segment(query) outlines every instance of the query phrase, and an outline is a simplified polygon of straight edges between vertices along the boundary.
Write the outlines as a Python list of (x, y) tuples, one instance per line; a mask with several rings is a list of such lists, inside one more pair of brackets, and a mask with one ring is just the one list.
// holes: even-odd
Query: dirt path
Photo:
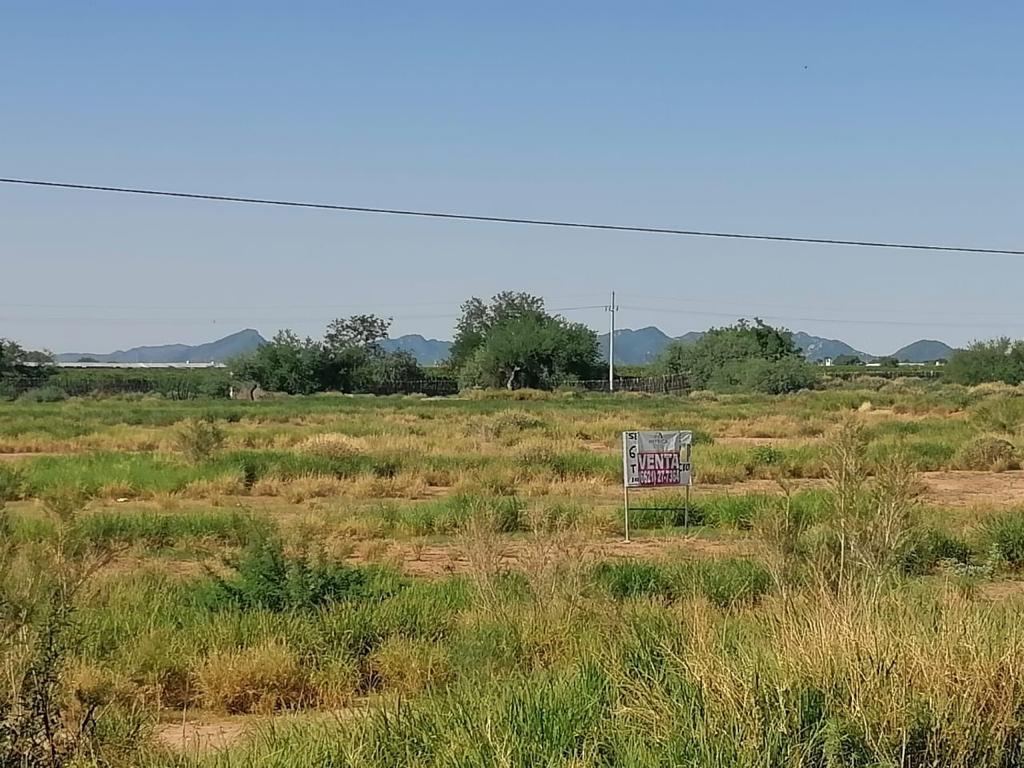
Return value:
[(63, 456), (70, 455), (70, 452), (50, 451), (42, 451), (38, 452), (20, 452), (0, 453), (0, 461), (17, 461), (42, 457)]
[[(656, 559), (672, 556), (691, 558), (711, 558), (749, 555), (755, 548), (754, 543), (746, 539), (707, 539), (699, 536), (682, 534), (671, 536), (641, 536), (628, 543), (619, 538), (583, 539), (565, 548), (557, 554), (563, 556), (600, 559), (621, 558)], [(448, 542), (420, 547), (416, 544), (396, 543), (384, 555), (406, 573), (413, 576), (436, 577), (469, 572), (474, 566), (466, 552), (466, 545), (460, 542)], [(500, 567), (513, 570), (527, 568), (544, 559), (555, 545), (543, 539), (533, 540), (516, 538), (497, 542), (494, 556)]]

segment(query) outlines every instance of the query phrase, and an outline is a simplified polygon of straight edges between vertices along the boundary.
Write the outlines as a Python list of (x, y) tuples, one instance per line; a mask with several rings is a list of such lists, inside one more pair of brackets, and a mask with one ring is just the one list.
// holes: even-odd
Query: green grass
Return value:
[[(874, 460), (901, 449), (919, 469), (946, 468), (954, 446), (977, 436), (979, 425), (955, 413), (984, 401), (980, 394), (940, 383), (867, 389), (851, 387), (777, 398), (726, 394), (713, 399), (622, 397), (454, 400), (322, 396), (262, 402), (135, 400), (0, 404), (0, 440), (31, 442), (35, 450), (130, 444), (135, 431), (156, 443), (188, 417), (209, 415), (226, 432), (228, 448), (193, 464), (171, 453), (104, 451), (30, 459), (3, 470), (3, 496), (39, 498), (14, 504), (0, 526), (1, 621), (17, 615), (49, 574), (35, 571), (59, 542), (57, 516), (45, 510), (59, 494), (142, 496), (180, 491), (206, 480), (212, 493), (280, 492), (265, 516), (163, 497), (158, 505), (90, 503), (71, 529), (98, 549), (128, 550), (76, 593), (72, 647), (62, 671), (67, 702), (94, 695), (103, 701), (96, 752), (83, 758), (85, 766), (452, 766), (866, 766), (887, 765), (1006, 766), (1022, 762), (1024, 690), (1013, 683), (1023, 662), (1021, 606), (1012, 589), (988, 590), (984, 580), (1017, 577), (1024, 563), (1024, 519), (1017, 509), (985, 510), (980, 525), (973, 510), (922, 509), (885, 573), (851, 571), (851, 584), (829, 581), (829, 543), (838, 526), (832, 495), (819, 489), (793, 492), (790, 511), (802, 528), (798, 545), (786, 551), (774, 478), (821, 477), (828, 440), (806, 438), (860, 410)], [(621, 521), (619, 431), (676, 426), (708, 436), (693, 449), (698, 480), (688, 519), (704, 538), (739, 543), (750, 557), (686, 559), (689, 532), (646, 560), (610, 542)], [(198, 708), (207, 716), (295, 711), (295, 719), (256, 722), (252, 739), (211, 755), (168, 754), (149, 737), (154, 720), (185, 720)], [(682, 521), (681, 494), (636, 494), (632, 511), (634, 527), (667, 529), (651, 541), (668, 540)], [(450, 548), (452, 574), (436, 567), (428, 579), (399, 574), (387, 562), (397, 551), (411, 565), (418, 542), (387, 540), (434, 536), (428, 547)], [(360, 437), (351, 452), (321, 455), (287, 447), (320, 432)], [(286, 497), (271, 481), (299, 488), (309, 477), (351, 480), (337, 497)], [(8, 670), (22, 664), (21, 634), (11, 631), (0, 648)], [(762, 479), (756, 493), (714, 490), (715, 483)], [(864, 525), (850, 533), (851, 556), (867, 551), (859, 537), (882, 536)], [(408, 480), (417, 499), (379, 500)], [(725, 436), (756, 433), (771, 444), (730, 443)], [(363, 715), (328, 716), (357, 702)]]

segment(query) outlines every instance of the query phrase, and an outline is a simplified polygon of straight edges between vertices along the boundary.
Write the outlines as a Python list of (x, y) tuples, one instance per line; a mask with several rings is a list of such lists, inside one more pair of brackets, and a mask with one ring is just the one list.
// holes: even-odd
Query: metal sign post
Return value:
[[(628, 431), (623, 433), (624, 530), (626, 543), (630, 541), (629, 500), (629, 490), (633, 488), (686, 486), (684, 514), (684, 525), (689, 526), (689, 490), (692, 483), (692, 465), (691, 461), (692, 431), (672, 431), (650, 432)], [(681, 452), (685, 447), (685, 462), (681, 458)]]

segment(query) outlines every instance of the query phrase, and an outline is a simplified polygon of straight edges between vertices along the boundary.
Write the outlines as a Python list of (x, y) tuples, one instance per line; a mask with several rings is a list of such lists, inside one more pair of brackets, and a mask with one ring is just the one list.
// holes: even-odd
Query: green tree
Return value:
[(880, 358), (876, 361), (881, 367), (888, 368), (895, 368), (899, 367), (900, 362), (896, 357), (892, 356), (888, 356)]
[(5, 338), (0, 338), (0, 397), (12, 396), (29, 386), (40, 386), (53, 372), (52, 357), (49, 353), (26, 350), (15, 341)]
[(460, 370), (460, 384), (464, 386), (552, 388), (569, 381), (593, 376), (600, 360), (596, 334), (584, 326), (534, 309), (507, 318), (488, 328), (483, 340)]
[(406, 352), (386, 352), (381, 343), (387, 336), (391, 320), (371, 315), (355, 315), (348, 318), (339, 318), (329, 324), (323, 340), (301, 339), (290, 330), (281, 331), (269, 342), (261, 346), (251, 355), (235, 364), (238, 377), (254, 380), (264, 389), (295, 394), (332, 390), (344, 392), (373, 392), (383, 389), (393, 389), (397, 383), (422, 378), (422, 372), (414, 358)]
[(379, 317), (371, 314), (359, 314), (344, 318), (340, 318), (333, 321), (328, 325), (324, 341), (326, 347), (331, 350), (337, 350), (355, 347), (365, 349), (373, 347), (379, 347), (381, 341), (387, 338), (392, 319)]
[(944, 368), (944, 376), (953, 382), (970, 386), (986, 382), (1002, 382), (1013, 385), (1024, 383), (1024, 341), (1015, 341), (1005, 337), (992, 340), (974, 342), (965, 349), (956, 350)]
[(473, 296), (462, 305), (460, 317), (456, 324), (456, 331), (450, 353), (450, 362), (453, 368), (460, 369), (482, 345), (491, 329), (497, 326), (533, 313), (544, 314), (544, 303), (542, 298), (523, 292), (504, 291), (493, 296), (489, 303)]
[(322, 343), (308, 337), (302, 339), (288, 329), (277, 332), (271, 341), (262, 345), (250, 355), (236, 362), (234, 367), (238, 378), (254, 380), (265, 390), (283, 392), (290, 394), (308, 394), (322, 389), (328, 367), (327, 353)]
[(711, 329), (694, 343), (675, 342), (669, 345), (655, 364), (655, 369), (663, 373), (686, 375), (693, 389), (750, 389), (772, 393), (793, 391), (813, 385), (819, 375), (816, 367), (806, 362), (788, 330), (775, 328), (757, 319), (752, 323), (743, 319), (731, 326)]

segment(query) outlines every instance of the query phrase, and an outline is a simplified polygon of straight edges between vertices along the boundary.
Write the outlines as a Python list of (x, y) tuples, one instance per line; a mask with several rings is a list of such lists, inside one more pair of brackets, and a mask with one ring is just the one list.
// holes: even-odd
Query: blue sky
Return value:
[[(465, 212), (675, 227), (1024, 248), (1020, 209), (1024, 189), (1023, 6), (1018, 3), (526, 3), (0, 2), (0, 176)], [(316, 335), (331, 317), (369, 310), (395, 317), (394, 332), (448, 337), (460, 301), (512, 288), (544, 294), (553, 308), (605, 304), (608, 290), (619, 291), (620, 326), (658, 325), (674, 335), (754, 314), (882, 354), (923, 336), (959, 343), (1000, 334), (1024, 335), (1020, 258), (733, 242), (660, 236), (569, 231), (266, 208), (0, 186), (0, 335), (56, 350), (102, 351), (144, 343), (202, 342), (251, 325), (268, 335), (283, 325)], [(607, 314), (599, 309), (567, 311), (566, 315), (604, 329)]]

